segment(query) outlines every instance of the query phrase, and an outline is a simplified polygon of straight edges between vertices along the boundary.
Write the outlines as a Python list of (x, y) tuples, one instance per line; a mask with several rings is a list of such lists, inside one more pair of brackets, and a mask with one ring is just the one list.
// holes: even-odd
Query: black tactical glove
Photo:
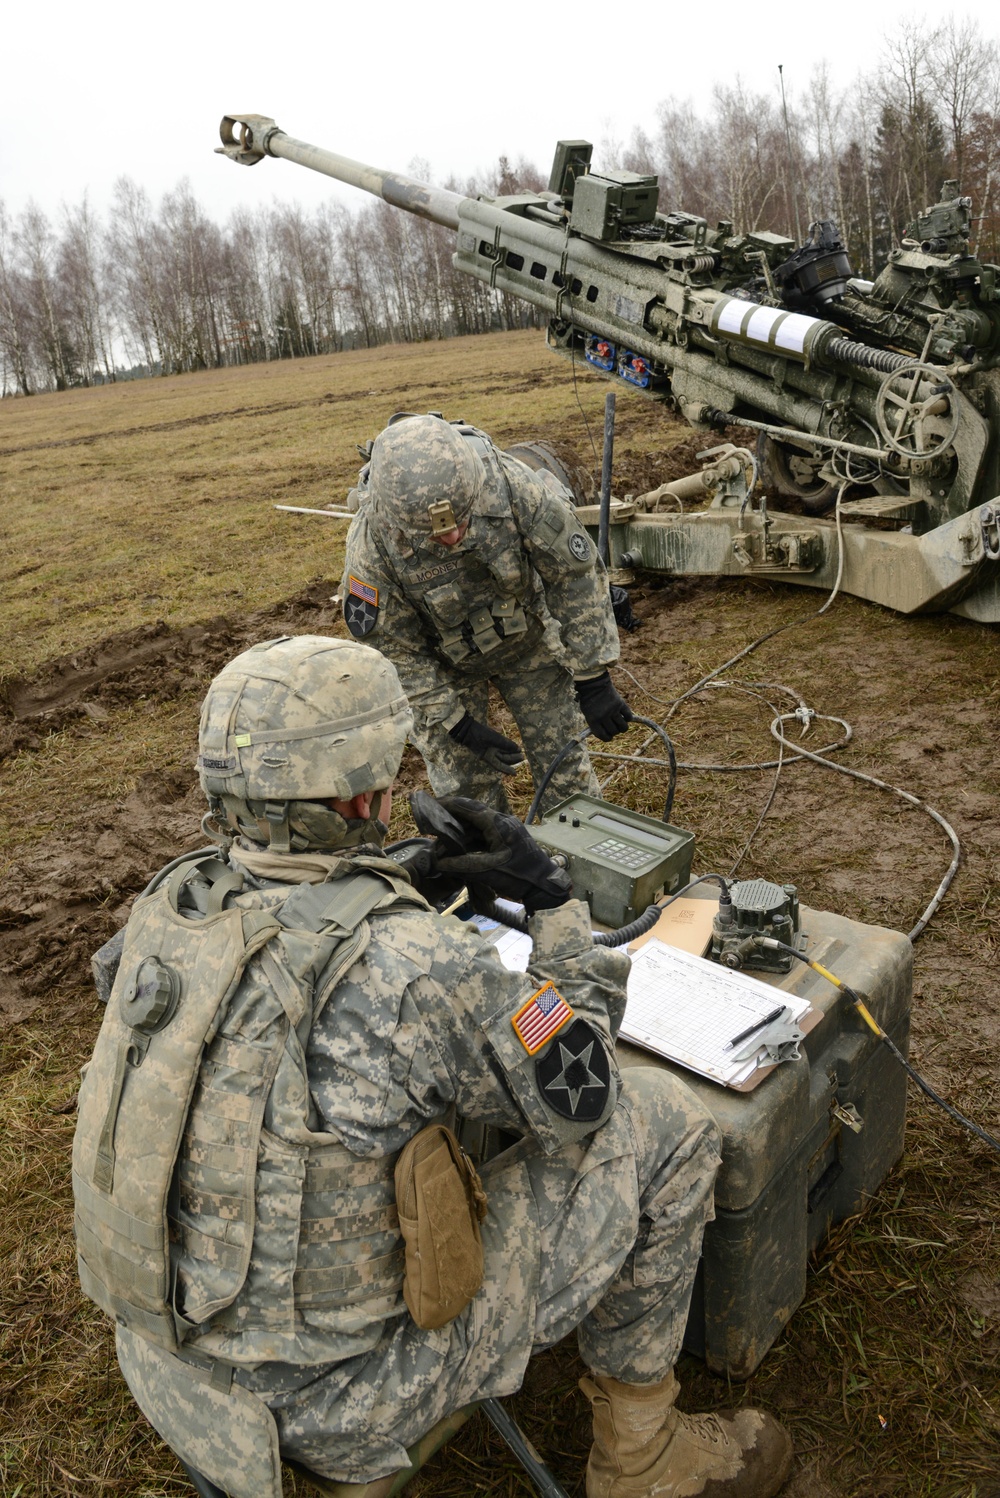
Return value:
[(460, 876), (440, 874), (437, 867), (438, 843), (430, 837), (408, 839), (386, 847), (384, 851), (409, 877), (413, 885), (430, 904), (440, 911), (450, 906), (463, 887), (465, 881)]
[(542, 850), (523, 823), (510, 814), (497, 811), (471, 799), (460, 797), (443, 797), (436, 801), (423, 792), (416, 792), (410, 802), (414, 819), (421, 832), (438, 835), (438, 848), (434, 863), (439, 874), (462, 878), (475, 903), (488, 893), (522, 903), (529, 914), (563, 904), (573, 893), (569, 876)]
[(501, 774), (512, 774), (524, 761), (523, 752), (516, 743), (477, 721), (466, 711), (464, 715), (448, 732), (450, 737)]
[(633, 718), (633, 714), (627, 703), (618, 693), (611, 680), (609, 671), (605, 670), (599, 676), (574, 683), (580, 707), (590, 729), (598, 739), (605, 742), (626, 731)]

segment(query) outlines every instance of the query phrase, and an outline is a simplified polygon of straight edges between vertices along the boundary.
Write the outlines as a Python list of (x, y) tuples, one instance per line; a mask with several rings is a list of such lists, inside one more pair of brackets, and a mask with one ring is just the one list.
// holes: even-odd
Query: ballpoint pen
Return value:
[(724, 1052), (732, 1049), (735, 1045), (751, 1036), (756, 1031), (763, 1028), (784, 1015), (787, 1006), (783, 1004), (779, 1006), (771, 1012), (754, 1023), (731, 1040), (723, 1048)]

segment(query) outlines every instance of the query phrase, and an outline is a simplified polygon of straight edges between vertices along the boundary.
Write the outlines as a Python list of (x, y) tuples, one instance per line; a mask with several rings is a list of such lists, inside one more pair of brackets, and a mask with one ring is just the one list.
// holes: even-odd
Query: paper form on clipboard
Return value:
[(723, 1085), (740, 1088), (758, 1069), (758, 1057), (740, 1060), (734, 1054), (744, 1049), (743, 1043), (729, 1050), (730, 1043), (773, 1014), (776, 1005), (785, 1004), (786, 1016), (801, 1026), (811, 1007), (808, 1001), (738, 971), (734, 971), (651, 938), (633, 954), (627, 990), (627, 1007), (619, 1036)]

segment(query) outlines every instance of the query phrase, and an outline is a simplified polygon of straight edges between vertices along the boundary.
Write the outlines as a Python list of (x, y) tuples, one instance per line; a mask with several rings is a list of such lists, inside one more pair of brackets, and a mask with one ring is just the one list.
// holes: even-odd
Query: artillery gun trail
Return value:
[(670, 574), (753, 575), (829, 590), (839, 574), (843, 590), (906, 613), (950, 611), (981, 622), (1000, 623), (1000, 271), (970, 253), (971, 204), (954, 182), (945, 182), (941, 200), (916, 219), (874, 283), (855, 278), (835, 223), (816, 222), (805, 245), (771, 232), (740, 233), (682, 211), (658, 212), (656, 177), (590, 170), (591, 146), (583, 141), (559, 142), (547, 192), (474, 199), (366, 165), (294, 139), (266, 117), (247, 114), (222, 119), (222, 153), (248, 166), (269, 155), (298, 162), (456, 231), (455, 266), (491, 286), (522, 298), (549, 313), (548, 346), (655, 400), (668, 401), (699, 431), (722, 433), (729, 425), (756, 428), (763, 489), (795, 500), (801, 513), (781, 512), (754, 494), (757, 463), (743, 450), (716, 447), (705, 473), (680, 483), (711, 502), (693, 513), (659, 513), (662, 490), (612, 505), (609, 545), (612, 566)]

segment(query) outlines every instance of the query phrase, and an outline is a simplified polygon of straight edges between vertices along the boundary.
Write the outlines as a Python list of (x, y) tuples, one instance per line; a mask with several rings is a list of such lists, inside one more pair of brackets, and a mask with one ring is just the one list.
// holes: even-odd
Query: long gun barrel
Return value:
[[(581, 353), (588, 363), (653, 395), (675, 395), (682, 406), (730, 413), (738, 402), (813, 432), (819, 431), (824, 406), (810, 399), (813, 381), (783, 374), (790, 365), (853, 368), (870, 388), (857, 391), (869, 422), (875, 419), (875, 390), (881, 377), (913, 362), (907, 357), (853, 342), (832, 322), (778, 308), (765, 308), (725, 293), (719, 283), (724, 249), (704, 221), (685, 214), (671, 215), (662, 231), (656, 213), (656, 181), (630, 173), (592, 174), (588, 143), (560, 141), (548, 192), (491, 198), (466, 196), (362, 163), (287, 135), (270, 117), (247, 113), (222, 118), (220, 153), (241, 164), (254, 165), (266, 155), (285, 158), (379, 197), (394, 206), (458, 231), (455, 266), (478, 279), (540, 307), (553, 318), (549, 339), (560, 352)], [(747, 265), (775, 262), (792, 244), (776, 236), (754, 235), (741, 244), (736, 280), (746, 278)], [(732, 345), (735, 362), (723, 373), (713, 353), (720, 339)], [(718, 399), (706, 402), (703, 373), (707, 375)]]
[[(239, 163), (253, 165), (267, 155), (285, 158), (380, 197), (389, 204), (456, 231), (453, 265), (489, 286), (547, 312), (549, 347), (656, 399), (668, 401), (700, 428), (746, 424), (762, 432), (763, 453), (779, 452), (783, 493), (803, 495), (850, 484), (874, 489), (866, 514), (900, 516), (922, 532), (956, 519), (1000, 489), (1000, 443), (991, 444), (992, 425), (982, 414), (1000, 394), (1000, 274), (968, 254), (969, 200), (956, 197), (929, 210), (927, 221), (952, 235), (939, 255), (920, 220), (920, 248), (897, 252), (876, 283), (855, 282), (835, 223), (814, 223), (805, 246), (766, 231), (740, 232), (689, 213), (658, 211), (656, 178), (623, 171), (592, 172), (590, 143), (559, 141), (547, 190), (492, 197), (463, 195), (368, 165), (290, 137), (269, 116), (225, 115), (220, 152)], [(998, 393), (968, 399), (968, 377)]]
[(389, 204), (453, 229), (459, 227), (458, 206), (463, 196), (446, 189), (436, 188), (393, 172), (381, 170), (289, 136), (271, 118), (254, 114), (224, 117), (221, 126), (222, 145), (216, 149), (241, 165), (254, 165), (266, 155), (284, 158), (380, 197)]

